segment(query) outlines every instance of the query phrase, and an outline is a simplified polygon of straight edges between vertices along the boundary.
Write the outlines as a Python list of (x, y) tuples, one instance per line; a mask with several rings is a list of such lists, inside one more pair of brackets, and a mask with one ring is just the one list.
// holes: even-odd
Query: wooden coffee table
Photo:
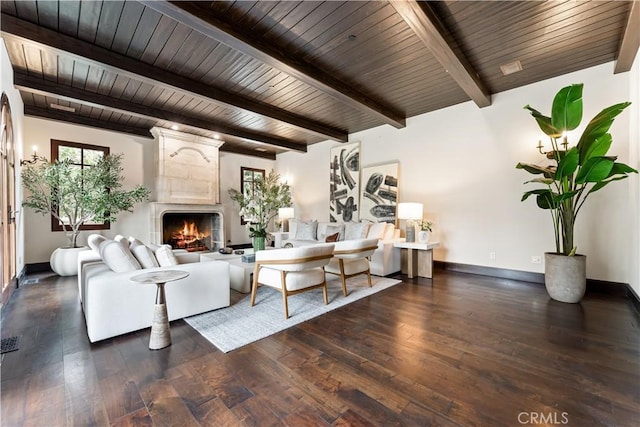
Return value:
[(178, 270), (164, 270), (145, 273), (131, 277), (131, 281), (144, 284), (156, 284), (157, 288), (154, 315), (151, 327), (151, 331), (149, 345), (149, 349), (154, 350), (161, 349), (167, 347), (171, 344), (170, 328), (169, 323), (164, 289), (164, 285), (169, 282), (179, 280), (189, 276), (189, 272)]

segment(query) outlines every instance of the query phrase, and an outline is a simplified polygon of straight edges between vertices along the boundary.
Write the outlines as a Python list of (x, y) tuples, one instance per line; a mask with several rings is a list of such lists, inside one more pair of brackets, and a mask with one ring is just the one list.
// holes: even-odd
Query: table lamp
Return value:
[(397, 206), (398, 207), (397, 214), (398, 218), (407, 220), (406, 223), (406, 242), (415, 242), (415, 225), (414, 221), (422, 219), (423, 213), (423, 205), (420, 203), (407, 202), (403, 203), (399, 203)]
[(285, 207), (287, 208), (279, 208), (278, 212), (278, 216), (282, 223), (282, 232), (288, 232), (289, 230), (289, 219), (294, 218), (294, 208), (290, 207)]

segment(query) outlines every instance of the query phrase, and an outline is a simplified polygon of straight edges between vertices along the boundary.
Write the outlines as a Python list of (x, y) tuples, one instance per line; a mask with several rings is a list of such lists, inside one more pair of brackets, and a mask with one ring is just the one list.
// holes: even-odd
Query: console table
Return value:
[(175, 270), (164, 270), (160, 271), (150, 272), (137, 275), (130, 278), (131, 281), (144, 284), (156, 284), (157, 288), (154, 315), (151, 327), (151, 331), (149, 345), (149, 349), (155, 350), (164, 348), (171, 345), (170, 329), (167, 311), (164, 285), (168, 282), (179, 280), (188, 277), (189, 273), (185, 271)]
[(402, 263), (403, 269), (402, 273), (408, 274), (408, 278), (412, 278), (417, 275), (418, 277), (432, 278), (433, 274), (433, 249), (440, 246), (440, 242), (432, 242), (424, 243), (400, 241), (395, 243), (394, 242), (394, 247), (405, 249), (407, 254), (406, 271), (404, 267), (406, 263)]

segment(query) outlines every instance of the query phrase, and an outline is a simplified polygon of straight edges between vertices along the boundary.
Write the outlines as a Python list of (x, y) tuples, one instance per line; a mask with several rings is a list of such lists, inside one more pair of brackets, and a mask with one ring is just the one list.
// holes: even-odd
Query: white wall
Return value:
[[(387, 125), (350, 135), (350, 141), (361, 141), (361, 166), (400, 161), (399, 201), (423, 202), (426, 217), (435, 222), (434, 239), (441, 241), (443, 247), (436, 251), (436, 259), (450, 262), (540, 272), (544, 266), (531, 263), (531, 256), (542, 256), (545, 251), (554, 250), (553, 228), (548, 212), (536, 208), (534, 199), (520, 203), (521, 193), (534, 187), (522, 185), (531, 176), (515, 167), (518, 162), (544, 162), (535, 147), (542, 135), (533, 119), (523, 108), (527, 103), (549, 115), (552, 98), (560, 88), (572, 83), (585, 83), (584, 95), (585, 111), (582, 130), (588, 121), (604, 107), (630, 99), (629, 78), (626, 74), (613, 75), (613, 62), (603, 65), (494, 95), (492, 106), (481, 109), (469, 102), (408, 119), (406, 129), (396, 129)], [(579, 252), (588, 255), (588, 278), (629, 283), (629, 252), (632, 246), (627, 225), (630, 221), (629, 180), (613, 184), (605, 191), (595, 193), (578, 218), (576, 242)], [(277, 156), (277, 171), (292, 178), (296, 216), (305, 219), (327, 220), (329, 195), (328, 171), (329, 149), (337, 143), (329, 141), (312, 146), (307, 154), (287, 153)], [(610, 152), (619, 156), (621, 161), (629, 162), (629, 144), (630, 112), (626, 110), (617, 120), (612, 129), (614, 143)], [(489, 252), (496, 252), (495, 260), (490, 259)]]
[[(4, 39), (0, 38), (0, 93), (6, 93), (10, 104), (11, 110), (14, 142), (16, 170), (16, 201), (22, 200), (22, 195), (21, 182), (19, 174), (19, 159), (24, 158), (23, 153), (23, 116), (24, 106), (19, 92), (13, 87), (13, 71), (5, 46)], [(19, 212), (16, 217), (16, 274), (19, 274), (23, 268), (25, 263), (24, 254), (24, 220), (18, 207)]]
[(229, 189), (233, 188), (240, 191), (241, 167), (264, 169), (267, 173), (275, 167), (275, 162), (271, 160), (254, 157), (240, 155), (231, 153), (220, 152), (220, 201), (224, 205), (225, 217), (225, 237), (229, 244), (249, 243), (250, 239), (246, 227), (240, 224), (239, 209), (232, 203), (228, 193)]
[[(33, 151), (32, 147), (36, 146), (39, 154), (51, 160), (50, 140), (55, 139), (110, 147), (110, 154), (124, 153), (122, 164), (125, 179), (123, 185), (124, 189), (130, 189), (139, 184), (144, 185), (148, 188), (153, 189), (153, 140), (115, 132), (30, 117), (24, 117), (24, 141), (25, 149), (29, 154)], [(29, 209), (24, 209), (25, 237), (25, 263), (47, 262), (54, 248), (69, 245), (64, 232), (51, 232), (50, 219), (48, 215), (40, 215)], [(147, 210), (145, 204), (136, 204), (133, 213), (124, 212), (119, 215), (109, 230), (100, 231), (99, 233), (111, 237), (120, 234), (146, 237), (148, 228)], [(86, 244), (86, 237), (96, 231), (85, 231), (80, 234), (78, 244)]]

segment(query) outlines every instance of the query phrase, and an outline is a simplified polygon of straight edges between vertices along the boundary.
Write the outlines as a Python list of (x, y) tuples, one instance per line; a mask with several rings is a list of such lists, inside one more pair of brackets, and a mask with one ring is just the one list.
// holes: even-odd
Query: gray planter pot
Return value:
[(567, 303), (576, 303), (580, 301), (584, 295), (586, 290), (586, 256), (582, 255), (569, 256), (552, 253), (545, 253), (545, 287), (550, 297), (555, 300)]

